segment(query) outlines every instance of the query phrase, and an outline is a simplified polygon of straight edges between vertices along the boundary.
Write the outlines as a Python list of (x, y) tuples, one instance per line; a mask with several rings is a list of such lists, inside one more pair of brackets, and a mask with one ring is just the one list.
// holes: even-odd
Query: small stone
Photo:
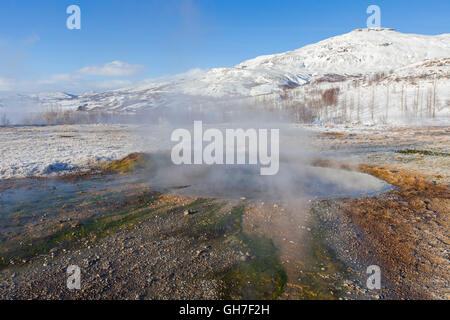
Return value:
[(248, 257), (244, 255), (240, 256), (239, 260), (240, 258), (240, 261), (244, 262), (247, 261)]
[(189, 210), (185, 210), (184, 212), (184, 216), (186, 216), (191, 215), (196, 213), (198, 211), (187, 209)]

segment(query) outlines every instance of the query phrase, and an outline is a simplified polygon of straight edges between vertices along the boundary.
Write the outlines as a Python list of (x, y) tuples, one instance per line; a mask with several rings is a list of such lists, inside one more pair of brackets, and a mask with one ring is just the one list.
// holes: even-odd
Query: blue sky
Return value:
[[(256, 56), (287, 51), (365, 26), (367, 17), (366, 9), (371, 3), (381, 7), (381, 24), (407, 33), (437, 34), (450, 32), (450, 0), (410, 1), (397, 0), (383, 1), (354, 1), (252, 0), (120, 0), (0, 0), (0, 91), (42, 91), (57, 90), (73, 92), (104, 89), (125, 86), (145, 79), (180, 73), (195, 68), (207, 69), (214, 67), (231, 66)], [(67, 30), (66, 25), (67, 15), (66, 8), (73, 3), (81, 8), (81, 30)]]

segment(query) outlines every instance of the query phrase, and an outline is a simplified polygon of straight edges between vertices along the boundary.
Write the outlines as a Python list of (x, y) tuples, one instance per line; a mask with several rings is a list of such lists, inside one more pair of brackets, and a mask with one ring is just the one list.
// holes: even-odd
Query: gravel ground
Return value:
[[(224, 233), (212, 233), (206, 228), (187, 227), (192, 224), (197, 225), (196, 220), (201, 220), (207, 207), (203, 207), (194, 214), (185, 216), (183, 209), (171, 209), (191, 203), (196, 200), (176, 197), (164, 197), (164, 209), (143, 218), (131, 226), (126, 227), (103, 238), (97, 239), (90, 237), (83, 238), (75, 247), (67, 249), (59, 247), (55, 247), (45, 254), (36, 256), (25, 264), (11, 265), (0, 271), (0, 299), (218, 299), (221, 295), (221, 284), (216, 275), (234, 265), (240, 258), (240, 254), (232, 247), (223, 245)], [(81, 268), (81, 290), (69, 290), (66, 285), (68, 277), (66, 271), (69, 265), (75, 265)], [(215, 214), (220, 215), (228, 214), (229, 205), (225, 205)]]
[[(278, 202), (244, 201), (247, 206), (243, 219), (244, 233), (262, 235), (272, 240), (277, 250), (277, 255), (287, 277), (281, 299), (390, 299), (394, 298), (417, 299), (449, 299), (449, 213), (449, 158), (450, 140), (449, 129), (445, 127), (425, 128), (367, 129), (363, 132), (329, 129), (316, 131), (315, 138), (311, 140), (318, 158), (329, 159), (345, 164), (347, 168), (364, 171), (387, 181), (398, 188), (376, 197), (356, 199), (328, 199), (309, 202), (297, 201)], [(161, 209), (141, 216), (138, 210), (132, 214), (133, 222), (96, 237), (89, 234), (70, 242), (70, 246), (56, 245), (48, 250), (24, 260), (5, 261), (0, 270), (0, 298), (7, 299), (217, 299), (223, 297), (227, 289), (222, 275), (237, 265), (257, 257), (238, 242), (231, 246), (229, 241), (237, 230), (226, 228), (220, 230), (209, 220), (227, 216), (240, 201), (220, 201), (219, 209), (211, 211), (209, 205), (218, 204), (218, 200), (199, 206), (198, 211), (185, 213), (187, 207), (197, 199), (165, 195), (160, 201)], [(364, 288), (365, 268), (370, 264), (380, 265), (383, 273), (383, 290), (372, 292)], [(68, 290), (66, 269), (69, 265), (77, 265), (81, 268), (82, 290)], [(107, 203), (105, 211), (115, 212), (121, 208), (121, 204)], [(137, 207), (147, 198), (125, 204)], [(77, 209), (90, 211), (91, 205)], [(56, 146), (61, 142), (51, 140)]]

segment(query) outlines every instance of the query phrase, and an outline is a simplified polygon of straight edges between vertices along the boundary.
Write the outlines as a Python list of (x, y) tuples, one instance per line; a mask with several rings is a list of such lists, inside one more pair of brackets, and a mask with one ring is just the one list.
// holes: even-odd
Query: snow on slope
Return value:
[(263, 56), (244, 62), (237, 66), (249, 69), (268, 68), (275, 68), (284, 72), (297, 73), (301, 70), (310, 74), (324, 74), (328, 73), (345, 74), (362, 74), (372, 72), (395, 70), (400, 67), (427, 59), (441, 58), (450, 56), (450, 34), (434, 36), (411, 34), (405, 34), (389, 29), (358, 29), (344, 35), (333, 37), (299, 49), (285, 53), (267, 56)]
[(433, 59), (426, 59), (426, 60), (411, 64), (401, 68), (395, 70), (395, 73), (392, 74), (386, 79), (392, 81), (404, 81), (425, 80), (446, 79), (450, 79), (450, 55), (449, 57)]
[(327, 74), (350, 75), (358, 75), (393, 70), (428, 59), (450, 57), (450, 34), (431, 36), (411, 34), (405, 34), (389, 29), (359, 29), (346, 34), (321, 41), (290, 52), (259, 57), (244, 62), (232, 68), (213, 69), (198, 79), (199, 84), (187, 86), (183, 92), (189, 94), (219, 96), (234, 95), (251, 96), (270, 93), (281, 90), (286, 86), (290, 87), (303, 84), (313, 79)]
[[(431, 69), (425, 64), (430, 60), (440, 59), (447, 66), (450, 55), (450, 33), (434, 36), (401, 33), (391, 29), (358, 29), (346, 34), (334, 37), (291, 51), (278, 54), (262, 56), (241, 63), (231, 68), (216, 68), (206, 72), (195, 72), (186, 77), (169, 78), (133, 87), (99, 93), (84, 94), (78, 97), (70, 96), (66, 99), (59, 97), (55, 99), (44, 98), (40, 100), (43, 105), (57, 104), (65, 108), (99, 109), (117, 112), (135, 112), (156, 107), (169, 106), (175, 102), (185, 99), (190, 102), (192, 97), (252, 97), (282, 92), (287, 88), (294, 88), (313, 82), (318, 79), (331, 79), (365, 75), (383, 71), (387, 73), (393, 72), (392, 77), (398, 76), (404, 78), (411, 76), (416, 77), (418, 73), (427, 74)], [(448, 78), (448, 73), (443, 75)]]

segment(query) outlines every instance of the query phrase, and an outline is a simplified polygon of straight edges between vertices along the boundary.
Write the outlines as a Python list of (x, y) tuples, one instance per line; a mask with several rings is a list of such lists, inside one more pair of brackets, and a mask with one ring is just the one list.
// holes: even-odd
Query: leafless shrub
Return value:
[(386, 76), (385, 72), (378, 72), (369, 77), (368, 82), (368, 83), (370, 86), (379, 82), (385, 78)]
[(125, 119), (128, 116), (119, 117), (103, 111), (89, 111), (65, 110), (56, 106), (52, 106), (39, 113), (28, 114), (24, 121), (25, 124), (32, 125), (42, 124), (47, 125), (59, 125), (82, 124), (111, 123), (116, 121), (118, 122)]
[(310, 123), (315, 120), (317, 119), (317, 114), (314, 109), (302, 102), (298, 102), (294, 104), (293, 103), (291, 111), (293, 113), (295, 117), (295, 121), (301, 123)]
[(336, 106), (338, 103), (338, 98), (340, 89), (338, 88), (332, 88), (325, 90), (322, 94), (322, 101), (324, 105), (329, 106)]

